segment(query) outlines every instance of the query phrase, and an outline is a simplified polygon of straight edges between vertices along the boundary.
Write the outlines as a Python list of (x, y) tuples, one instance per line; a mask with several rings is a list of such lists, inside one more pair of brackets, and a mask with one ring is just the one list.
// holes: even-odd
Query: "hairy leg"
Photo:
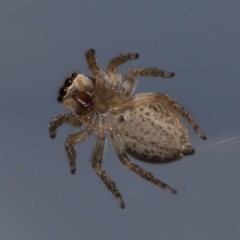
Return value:
[(73, 146), (74, 146), (74, 144), (85, 141), (87, 139), (91, 136), (92, 133), (93, 132), (86, 129), (83, 129), (83, 130), (74, 134), (69, 135), (69, 136), (66, 141), (65, 146), (65, 147), (69, 161), (70, 166), (70, 170), (73, 175), (76, 171), (76, 160), (75, 162), (76, 156), (76, 152)]
[(204, 140), (208, 139), (207, 138), (205, 134), (203, 133), (198, 125), (188, 111), (174, 100), (172, 98), (165, 94), (155, 93), (145, 93), (141, 94), (136, 94), (132, 102), (132, 106), (133, 108), (143, 104), (155, 102), (164, 102), (168, 105), (174, 110), (187, 120), (191, 126), (198, 135), (198, 136)]
[(112, 193), (118, 201), (122, 209), (123, 208), (125, 207), (125, 204), (122, 197), (120, 193), (117, 189), (114, 182), (112, 181), (105, 171), (101, 168), (103, 154), (105, 146), (105, 140), (106, 142), (105, 136), (100, 137), (102, 138), (97, 138), (92, 155), (92, 166), (97, 174), (102, 180), (106, 186)]
[(139, 55), (140, 54), (123, 54), (114, 58), (109, 62), (107, 70), (107, 74), (109, 78), (110, 88), (110, 90), (114, 90), (118, 88), (120, 84), (121, 80), (121, 76), (120, 75), (117, 71), (116, 68), (126, 62), (127, 60), (138, 59)]
[(61, 125), (66, 123), (73, 127), (79, 127), (83, 124), (82, 123), (76, 115), (70, 114), (63, 114), (65, 115), (60, 115), (56, 117), (53, 121), (50, 122), (48, 126), (51, 138), (55, 138), (56, 136), (56, 129), (60, 127)]
[(111, 142), (114, 149), (120, 160), (127, 168), (136, 173), (143, 178), (160, 187), (172, 193), (176, 194), (177, 192), (176, 190), (169, 186), (165, 183), (155, 178), (152, 173), (146, 171), (130, 161), (126, 153), (125, 152), (124, 147), (123, 145), (119, 134), (114, 134), (110, 135)]
[(136, 83), (136, 77), (139, 76), (145, 76), (160, 77), (169, 78), (174, 76), (175, 74), (172, 72), (166, 72), (157, 68), (133, 68), (128, 71), (125, 77), (124, 81), (122, 85), (121, 91), (126, 95), (131, 95), (134, 90)]
[(88, 66), (89, 69), (92, 73), (94, 77), (97, 75), (100, 70), (99, 66), (97, 65), (97, 61), (95, 57), (95, 50), (93, 49), (89, 49), (85, 54), (86, 59)]
[(101, 90), (106, 88), (106, 82), (109, 82), (108, 76), (102, 71), (100, 69), (97, 63), (97, 60), (95, 56), (95, 50), (93, 49), (89, 49), (86, 53), (85, 55), (88, 66), (93, 75), (96, 80), (96, 86), (98, 90)]

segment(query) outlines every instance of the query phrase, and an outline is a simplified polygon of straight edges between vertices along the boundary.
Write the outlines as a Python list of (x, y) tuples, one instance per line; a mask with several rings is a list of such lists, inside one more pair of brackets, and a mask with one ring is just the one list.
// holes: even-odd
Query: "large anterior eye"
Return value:
[(65, 87), (62, 87), (61, 89), (60, 87), (59, 94), (60, 95), (64, 96), (66, 94), (67, 90)]
[(64, 86), (67, 87), (68, 87), (72, 84), (73, 80), (71, 78), (67, 78), (64, 83)]
[(59, 89), (59, 94), (58, 98), (57, 98), (59, 102), (62, 102), (63, 97), (66, 95), (67, 89), (64, 87), (63, 87)]

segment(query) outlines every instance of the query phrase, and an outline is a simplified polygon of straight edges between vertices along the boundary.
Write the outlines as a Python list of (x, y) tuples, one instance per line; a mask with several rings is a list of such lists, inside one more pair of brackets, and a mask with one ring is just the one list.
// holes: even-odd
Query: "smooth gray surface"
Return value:
[(189, 127), (194, 146), (198, 147), (240, 135), (239, 107), (240, 97), (239, 92), (240, 60), (239, 1), (130, 1), (126, 0), (118, 1), (4, 1), (0, 2), (0, 59), (1, 63), (0, 78), (1, 136), (0, 140), (1, 152), (0, 183), (0, 239), (6, 240), (81, 239), (136, 239), (140, 240), (171, 239), (239, 239), (240, 228), (239, 187), (240, 180), (239, 139), (219, 145), (199, 150), (196, 155), (168, 165), (150, 165), (137, 162), (143, 167), (159, 178), (178, 190), (179, 194), (175, 196), (147, 182), (124, 168), (109, 145), (104, 158), (104, 167), (116, 183), (126, 202), (126, 210), (121, 210), (117, 202), (98, 178), (92, 169), (89, 161), (94, 138), (78, 146), (77, 172), (75, 176), (71, 176), (64, 148), (64, 142), (68, 134), (76, 130), (68, 127), (60, 128), (56, 140), (51, 140), (48, 135), (47, 124), (57, 115), (66, 112), (56, 100), (58, 90), (68, 73), (76, 70), (89, 74), (84, 58), (84, 52), (90, 47), (96, 49), (99, 63), (104, 69), (111, 58), (120, 53), (131, 52), (140, 52), (140, 58), (125, 65), (120, 69), (122, 73), (132, 67), (156, 67), (175, 72), (176, 76), (171, 79), (140, 78), (136, 92), (156, 91), (168, 94), (188, 109), (208, 136), (208, 141), (203, 142)]

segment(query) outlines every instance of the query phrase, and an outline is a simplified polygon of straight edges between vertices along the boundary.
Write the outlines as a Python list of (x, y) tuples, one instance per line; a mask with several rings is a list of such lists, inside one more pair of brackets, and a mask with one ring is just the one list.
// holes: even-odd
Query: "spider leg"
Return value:
[(95, 171), (97, 174), (102, 180), (106, 186), (112, 193), (119, 202), (120, 205), (122, 209), (125, 207), (125, 204), (122, 197), (120, 193), (117, 189), (114, 182), (112, 181), (105, 171), (101, 168), (103, 154), (105, 146), (105, 142), (106, 140), (105, 136), (101, 136), (101, 137), (102, 138), (98, 137), (95, 143), (94, 149), (92, 155), (92, 166)]
[(69, 135), (69, 136), (66, 141), (65, 146), (65, 147), (69, 161), (70, 166), (70, 170), (73, 175), (76, 171), (76, 160), (75, 162), (76, 156), (76, 152), (73, 146), (74, 144), (85, 141), (87, 139), (91, 136), (92, 132), (87, 129), (83, 129), (83, 130), (78, 132), (74, 134)]
[(88, 66), (89, 70), (92, 72), (93, 76), (96, 76), (100, 70), (99, 66), (97, 65), (97, 61), (95, 55), (95, 50), (93, 49), (89, 49), (85, 54), (86, 59)]
[(118, 74), (116, 68), (126, 62), (127, 60), (138, 59), (139, 55), (140, 54), (134, 53), (136, 54), (123, 54), (118, 56), (114, 58), (109, 62), (107, 70), (107, 74), (109, 78), (110, 88), (112, 90), (116, 90), (119, 86), (121, 82), (121, 77), (119, 73)]
[(191, 126), (198, 135), (198, 136), (204, 140), (208, 139), (207, 138), (205, 134), (203, 133), (198, 125), (188, 111), (174, 100), (172, 98), (165, 94), (157, 93), (145, 93), (141, 94), (136, 94), (132, 102), (132, 107), (136, 107), (143, 104), (155, 102), (164, 102), (168, 105), (174, 110), (187, 120)]
[(160, 77), (169, 78), (174, 76), (175, 74), (172, 72), (168, 72), (161, 70), (157, 68), (133, 68), (128, 71), (125, 77), (124, 81), (122, 85), (121, 91), (126, 95), (131, 95), (134, 90), (136, 83), (136, 77), (139, 76), (145, 76)]
[(96, 80), (96, 88), (99, 90), (106, 88), (105, 84), (107, 83), (105, 82), (109, 82), (108, 76), (102, 71), (100, 69), (97, 63), (97, 60), (95, 56), (95, 50), (93, 49), (89, 49), (85, 54), (85, 55), (89, 70), (91, 71)]
[(174, 194), (177, 194), (177, 191), (165, 183), (155, 178), (152, 173), (146, 171), (130, 161), (126, 153), (125, 152), (124, 147), (123, 145), (119, 134), (114, 134), (110, 135), (111, 142), (113, 147), (121, 162), (130, 170), (134, 172), (143, 178), (160, 187)]
[(60, 127), (61, 125), (66, 123), (73, 127), (79, 127), (83, 124), (82, 123), (76, 115), (72, 114), (63, 114), (65, 115), (60, 115), (56, 117), (53, 121), (50, 122), (48, 126), (51, 139), (56, 137), (56, 129)]

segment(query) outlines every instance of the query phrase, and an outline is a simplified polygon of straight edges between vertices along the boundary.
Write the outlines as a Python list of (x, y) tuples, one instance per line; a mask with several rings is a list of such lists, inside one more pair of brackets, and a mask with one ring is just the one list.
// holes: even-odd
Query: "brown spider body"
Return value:
[(194, 149), (191, 144), (188, 132), (179, 115), (187, 119), (190, 124), (197, 133), (203, 139), (207, 139), (196, 123), (188, 112), (180, 105), (168, 96), (164, 94), (156, 93), (145, 93), (132, 95), (136, 82), (136, 76), (152, 76), (173, 77), (174, 73), (166, 72), (156, 68), (138, 68), (130, 69), (127, 73), (120, 89), (121, 79), (115, 68), (128, 60), (138, 58), (138, 54), (123, 54), (113, 59), (109, 62), (107, 72), (105, 73), (101, 71), (97, 64), (94, 50), (90, 49), (86, 54), (86, 60), (94, 78), (88, 77), (82, 74), (72, 73), (65, 81), (64, 85), (60, 88), (58, 99), (66, 109), (73, 113), (58, 116), (49, 124), (50, 136), (54, 139), (56, 129), (66, 122), (74, 127), (80, 127), (84, 124), (86, 128), (68, 137), (65, 146), (69, 161), (72, 175), (76, 170), (76, 153), (73, 147), (74, 144), (84, 141), (95, 132), (97, 138), (92, 155), (92, 166), (97, 174), (103, 181), (107, 187), (119, 201), (121, 207), (124, 208), (125, 204), (115, 184), (101, 167), (102, 160), (107, 134), (109, 137), (112, 145), (121, 162), (128, 168), (147, 180), (173, 193), (177, 193), (177, 191), (154, 177), (151, 173), (147, 172), (129, 160), (127, 153), (140, 160), (150, 163), (165, 163), (177, 160), (184, 156), (194, 154)]

